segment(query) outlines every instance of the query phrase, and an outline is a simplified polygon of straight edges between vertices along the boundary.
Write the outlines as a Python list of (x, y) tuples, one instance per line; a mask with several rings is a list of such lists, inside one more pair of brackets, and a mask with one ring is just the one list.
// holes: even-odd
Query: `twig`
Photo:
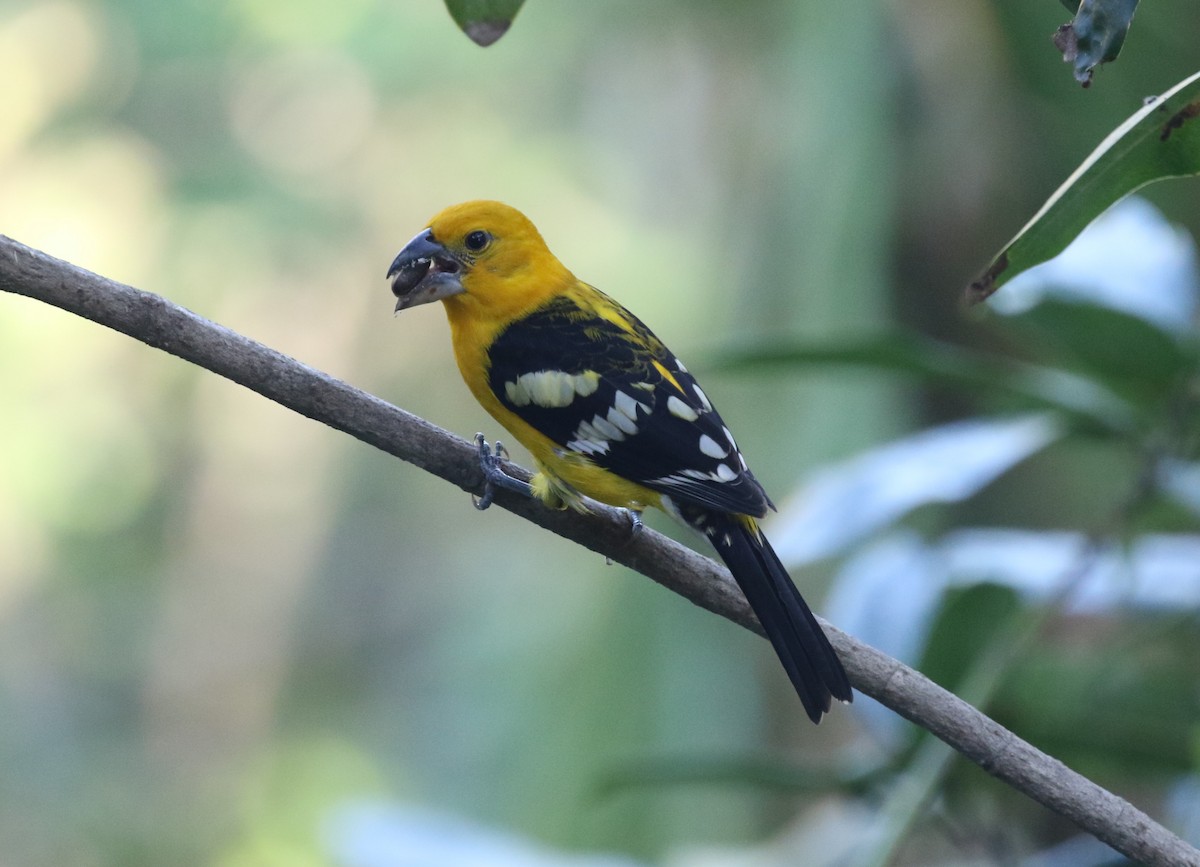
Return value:
[[(344, 432), (474, 493), (481, 493), (482, 478), (473, 445), (417, 417), (155, 295), (117, 283), (31, 249), (0, 235), (0, 290), (43, 301), (113, 329), (221, 375), (299, 413)], [(855, 687), (945, 741), (980, 767), (1070, 820), (1134, 861), (1165, 867), (1200, 867), (1200, 853), (1136, 808), (1028, 744), (963, 701), (896, 660), (826, 624), (826, 628)], [(632, 540), (625, 514), (599, 505), (590, 516), (550, 510), (501, 490), (496, 504), (643, 574), (706, 609), (760, 633), (760, 628), (728, 573), (711, 560), (648, 529)]]

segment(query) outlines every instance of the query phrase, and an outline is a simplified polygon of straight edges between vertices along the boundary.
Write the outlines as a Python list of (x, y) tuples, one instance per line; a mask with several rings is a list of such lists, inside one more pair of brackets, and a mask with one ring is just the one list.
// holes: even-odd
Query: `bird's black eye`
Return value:
[(477, 252), (483, 250), (490, 241), (490, 237), (487, 232), (481, 230), (477, 230), (469, 233), (465, 238), (464, 242), (467, 249)]

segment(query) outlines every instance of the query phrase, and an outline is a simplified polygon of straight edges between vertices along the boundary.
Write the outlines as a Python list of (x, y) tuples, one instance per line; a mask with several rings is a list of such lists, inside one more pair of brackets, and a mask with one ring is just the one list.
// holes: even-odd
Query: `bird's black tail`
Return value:
[(843, 667), (825, 634), (766, 538), (751, 518), (708, 512), (689, 516), (689, 521), (709, 538), (745, 595), (797, 691), (808, 716), (816, 723), (831, 706), (831, 697), (848, 702), (852, 700), (851, 688)]

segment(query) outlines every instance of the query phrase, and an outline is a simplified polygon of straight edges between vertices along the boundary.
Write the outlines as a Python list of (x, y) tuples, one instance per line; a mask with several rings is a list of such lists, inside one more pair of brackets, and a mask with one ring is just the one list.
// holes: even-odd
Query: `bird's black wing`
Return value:
[(771, 503), (749, 469), (727, 427), (693, 377), (645, 325), (602, 293), (598, 306), (586, 306), (571, 296), (560, 296), (505, 328), (489, 347), (489, 387), (505, 407), (571, 454), (582, 456), (604, 469), (669, 496), (675, 503), (702, 506), (726, 512), (762, 516)]

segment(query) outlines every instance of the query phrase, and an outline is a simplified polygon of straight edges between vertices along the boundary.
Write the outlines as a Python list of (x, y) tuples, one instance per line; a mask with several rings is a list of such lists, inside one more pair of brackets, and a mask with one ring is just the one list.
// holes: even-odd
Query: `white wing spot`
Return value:
[(545, 408), (560, 408), (569, 406), (577, 394), (584, 396), (595, 392), (598, 387), (599, 377), (595, 372), (589, 371), (577, 375), (555, 370), (543, 370), (520, 375), (516, 380), (505, 383), (505, 395), (514, 406), (526, 406), (532, 403)]
[(517, 406), (527, 406), (530, 402), (529, 394), (522, 384), (519, 379), (516, 381), (510, 381), (505, 383), (505, 393), (510, 403)]
[(560, 371), (545, 371), (534, 374), (529, 389), (533, 402), (540, 406), (551, 408), (567, 407), (575, 398), (574, 376)]
[(737, 479), (738, 475), (731, 467), (726, 464), (719, 464), (716, 469), (715, 476), (718, 481), (725, 482), (731, 482)]
[(723, 431), (727, 440), (730, 445), (732, 450), (736, 452), (738, 449), (734, 438), (731, 431), (727, 426), (723, 426)]
[(687, 369), (681, 360), (675, 357), (675, 364), (677, 369), (682, 372), (687, 373)]
[(677, 486), (695, 488), (695, 482), (702, 482), (707, 483), (721, 480), (716, 473), (711, 473), (699, 470), (688, 468), (672, 474), (651, 480), (650, 485), (656, 485)]
[(608, 410), (607, 417), (607, 421), (624, 433), (632, 436), (638, 433), (638, 427), (630, 417), (614, 406)]
[(575, 392), (580, 396), (589, 396), (597, 390), (600, 378), (597, 372), (589, 370), (575, 376), (573, 384)]
[(696, 421), (699, 416), (698, 412), (675, 395), (671, 395), (667, 401), (667, 408), (670, 414), (686, 421), (691, 422)]
[(597, 415), (592, 418), (591, 425), (599, 435), (598, 439), (620, 442), (625, 440), (625, 435), (621, 430), (608, 420)]
[(698, 384), (693, 383), (692, 386), (693, 391), (703, 407), (705, 411), (712, 411), (713, 407), (711, 403), (704, 392)]
[(702, 453), (710, 457), (721, 460), (727, 457), (729, 453), (728, 449), (724, 448), (711, 437), (706, 434), (702, 434), (699, 440), (699, 448)]
[(625, 438), (621, 432), (608, 422), (597, 417), (590, 421), (581, 421), (567, 446), (578, 453), (587, 454), (604, 454), (608, 452), (610, 440), (621, 440)]
[(567, 448), (577, 453), (592, 455), (599, 454), (604, 454), (608, 452), (609, 447), (607, 442), (602, 440), (596, 441), (585, 439), (575, 439), (567, 442)]
[(641, 409), (645, 414), (649, 414), (649, 409), (646, 405), (641, 403), (631, 396), (621, 391), (617, 391), (614, 401), (614, 407), (632, 421), (636, 422), (638, 417), (638, 410)]

